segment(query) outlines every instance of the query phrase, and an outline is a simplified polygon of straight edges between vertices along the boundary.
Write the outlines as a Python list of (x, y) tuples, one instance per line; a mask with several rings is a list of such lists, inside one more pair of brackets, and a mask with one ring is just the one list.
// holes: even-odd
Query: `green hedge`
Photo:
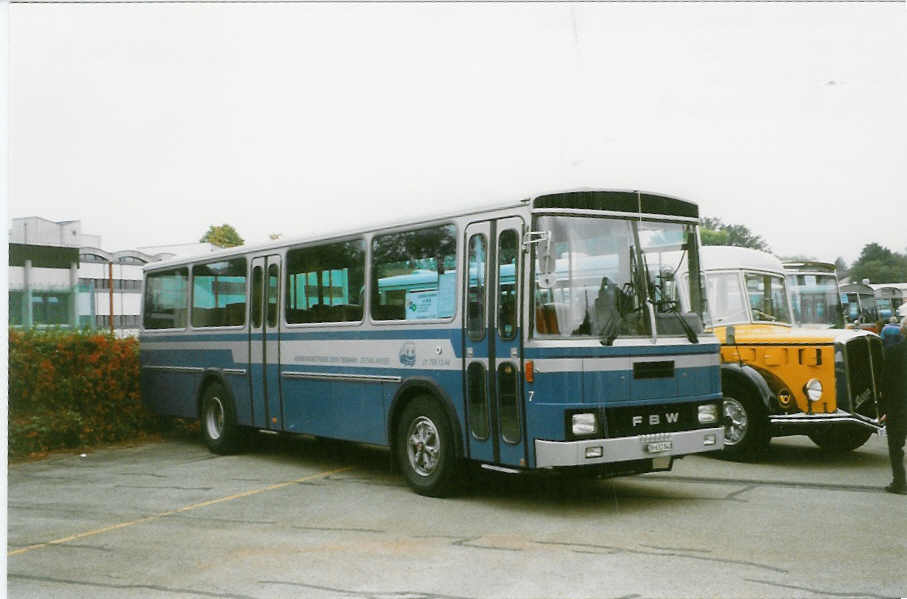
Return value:
[(159, 420), (144, 407), (140, 396), (139, 377), (138, 342), (135, 338), (117, 339), (110, 335), (84, 332), (54, 331), (22, 331), (11, 329), (9, 333), (9, 456), (22, 456), (56, 449), (84, 447), (133, 439), (159, 430)]

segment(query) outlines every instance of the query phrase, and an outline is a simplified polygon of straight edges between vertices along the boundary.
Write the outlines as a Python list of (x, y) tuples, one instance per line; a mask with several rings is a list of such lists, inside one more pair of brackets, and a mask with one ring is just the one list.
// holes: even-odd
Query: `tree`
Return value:
[(907, 281), (907, 256), (892, 251), (876, 243), (870, 243), (865, 245), (859, 257), (850, 270), (851, 281), (858, 282), (868, 278), (873, 283), (893, 283)]
[(728, 245), (751, 248), (766, 251), (770, 251), (768, 244), (758, 235), (754, 234), (744, 225), (732, 225), (723, 223), (720, 219), (712, 217), (703, 217), (701, 223), (700, 233), (703, 245)]
[(212, 225), (199, 241), (202, 242), (208, 242), (219, 247), (224, 248), (239, 246), (243, 245), (244, 241), (230, 224), (223, 224), (219, 226)]

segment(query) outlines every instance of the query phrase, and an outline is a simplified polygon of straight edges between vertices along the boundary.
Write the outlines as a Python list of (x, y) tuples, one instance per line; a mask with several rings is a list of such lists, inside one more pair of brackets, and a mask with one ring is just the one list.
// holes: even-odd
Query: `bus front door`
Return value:
[(464, 297), (464, 379), (466, 394), (469, 456), (474, 460), (516, 466), (526, 466), (525, 415), (520, 384), (521, 345), (519, 323), (519, 283), (523, 221), (519, 216), (470, 224), (466, 230), (467, 265)]
[(252, 283), (250, 295), (249, 364), (253, 426), (266, 429), (281, 430), (283, 425), (283, 415), (279, 375), (280, 365), (279, 325), (280, 277), (280, 255), (254, 257), (251, 262), (252, 273), (251, 277)]

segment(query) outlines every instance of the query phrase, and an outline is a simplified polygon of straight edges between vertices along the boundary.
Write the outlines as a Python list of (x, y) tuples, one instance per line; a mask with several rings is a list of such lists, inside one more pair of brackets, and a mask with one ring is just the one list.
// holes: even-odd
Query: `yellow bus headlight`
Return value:
[(804, 391), (808, 399), (812, 402), (816, 402), (821, 399), (823, 391), (823, 387), (821, 383), (818, 379), (813, 378), (808, 381), (804, 387)]

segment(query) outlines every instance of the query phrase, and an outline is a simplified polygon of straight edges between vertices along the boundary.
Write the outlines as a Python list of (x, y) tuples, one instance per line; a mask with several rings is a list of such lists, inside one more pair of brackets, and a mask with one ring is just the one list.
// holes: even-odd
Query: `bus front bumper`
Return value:
[(858, 415), (851, 414), (842, 410), (838, 410), (834, 413), (812, 414), (801, 413), (789, 414), (771, 415), (769, 419), (772, 425), (778, 427), (803, 426), (810, 426), (818, 424), (851, 423), (871, 429), (876, 432), (884, 428), (884, 424), (872, 419)]
[(591, 439), (565, 442), (540, 440), (535, 440), (536, 468), (566, 467), (610, 463), (634, 460), (673, 457), (724, 449), (724, 427), (711, 428), (633, 436), (610, 439)]

